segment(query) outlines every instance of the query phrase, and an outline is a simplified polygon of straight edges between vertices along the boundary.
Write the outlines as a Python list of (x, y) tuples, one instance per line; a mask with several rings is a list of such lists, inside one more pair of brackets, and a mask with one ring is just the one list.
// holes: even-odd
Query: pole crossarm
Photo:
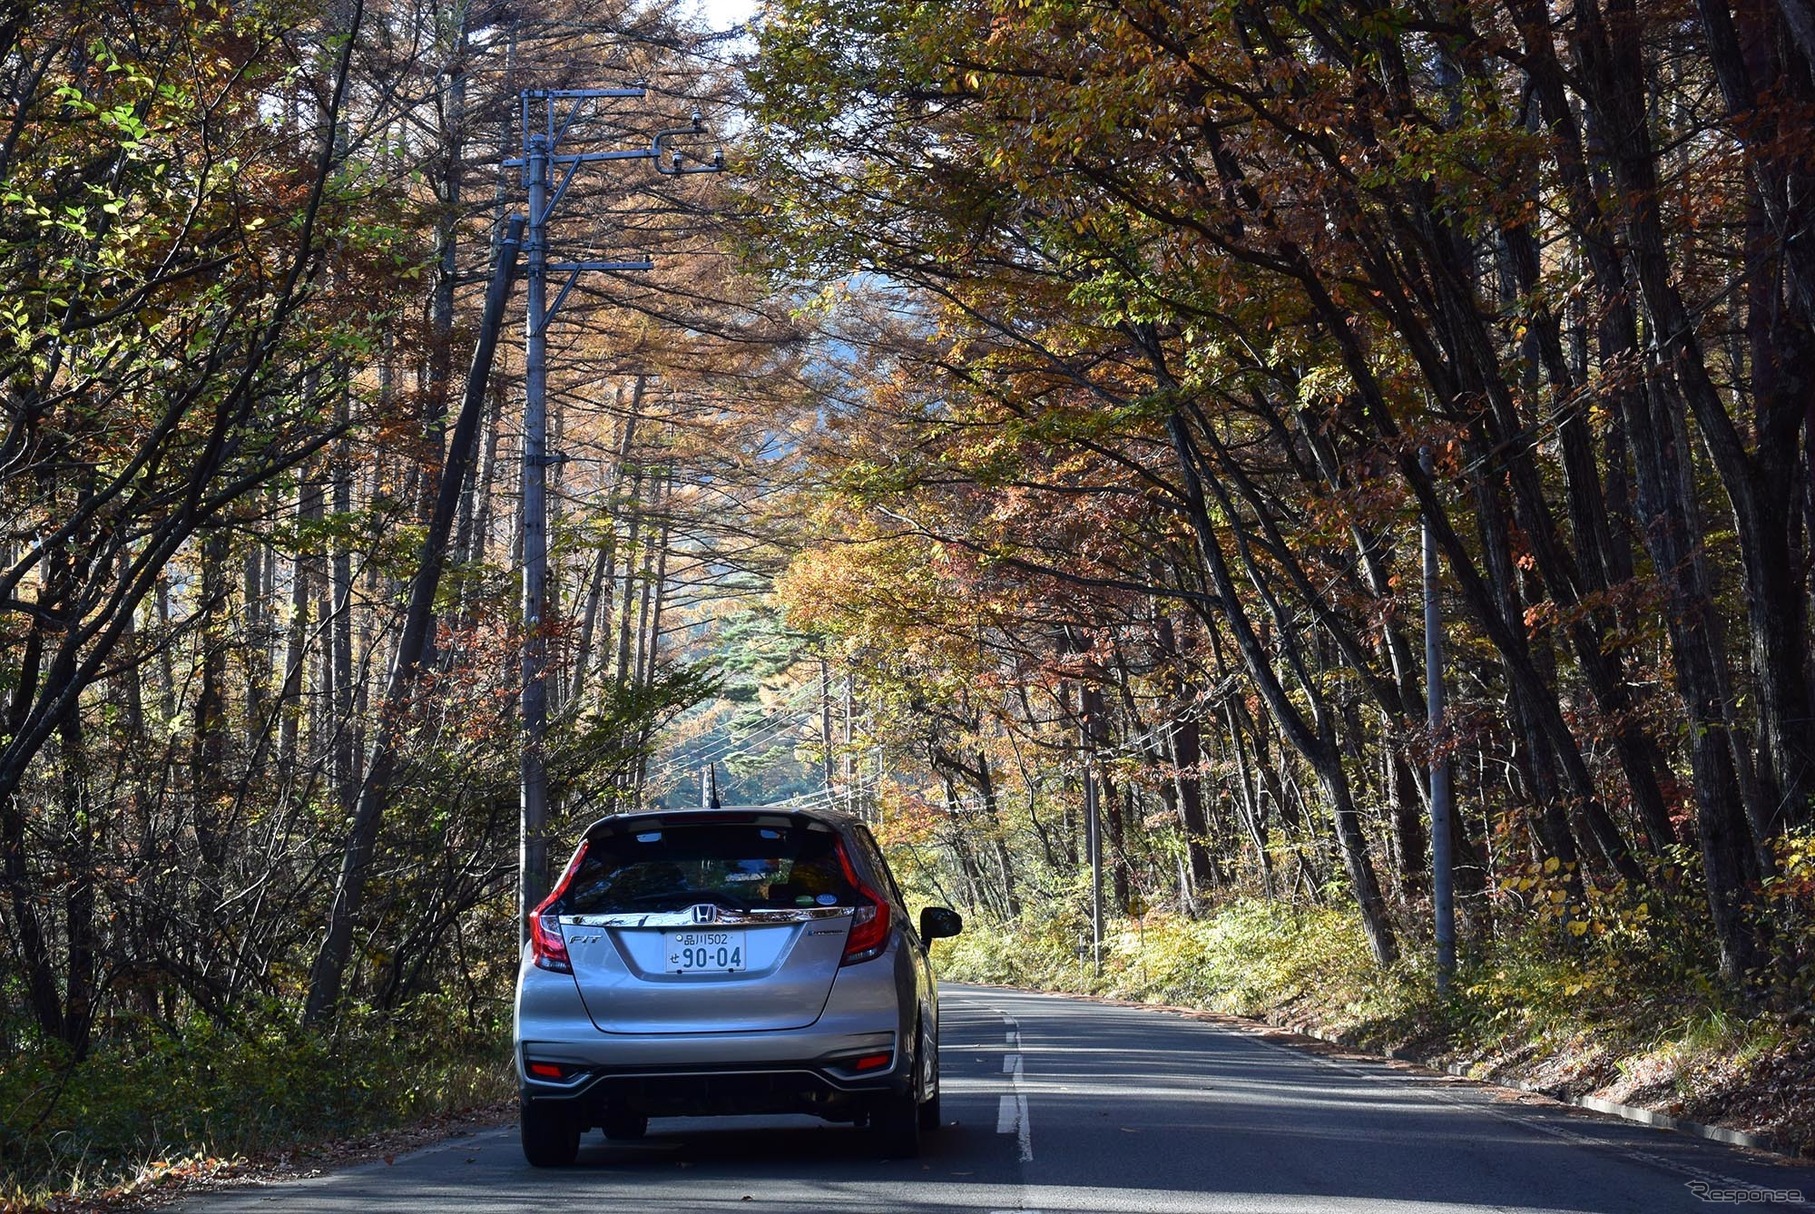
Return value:
[(551, 163), (569, 165), (571, 171), (579, 165), (597, 162), (648, 159), (659, 156), (659, 149), (653, 146), (646, 148), (625, 149), (578, 153), (563, 153), (551, 154), (550, 159)]
[(639, 259), (607, 260), (591, 260), (574, 262), (550, 263), (547, 268), (554, 271), (571, 271), (576, 273), (580, 271), (646, 271), (654, 268), (654, 261), (648, 258)]
[(566, 164), (567, 168), (560, 183), (546, 204), (543, 217), (544, 223), (562, 199), (581, 165), (597, 162), (654, 158), (660, 154), (653, 148), (572, 154), (554, 154), (551, 147), (547, 160), (552, 164)]
[(575, 89), (569, 90), (557, 89), (525, 90), (521, 96), (526, 100), (625, 98), (645, 98), (648, 90), (643, 85), (601, 89)]
[[(648, 146), (581, 152), (562, 153), (555, 151), (581, 110), (580, 101), (594, 98), (643, 97), (646, 90), (636, 88), (613, 90), (536, 91), (523, 93), (522, 115), (527, 155), (503, 160), (502, 167), (524, 168), (526, 184), (539, 150), (544, 164), (567, 166), (560, 183), (549, 196), (540, 216), (532, 215), (532, 223), (544, 222), (565, 194), (579, 167), (584, 164), (645, 159), (652, 160), (657, 172), (670, 176), (724, 171), (723, 149), (716, 149), (708, 160), (668, 145), (672, 139), (706, 132), (701, 113), (694, 110), (687, 125), (662, 129), (654, 134)], [(545, 132), (530, 134), (530, 100), (543, 98), (550, 101)], [(559, 98), (576, 100), (557, 126), (551, 100)], [(696, 163), (686, 164), (690, 156)]]
[(546, 326), (559, 311), (583, 271), (646, 271), (654, 268), (653, 259), (594, 260), (545, 264), (545, 271), (566, 272), (568, 276), (553, 301), (546, 306), (542, 316), (542, 326)]

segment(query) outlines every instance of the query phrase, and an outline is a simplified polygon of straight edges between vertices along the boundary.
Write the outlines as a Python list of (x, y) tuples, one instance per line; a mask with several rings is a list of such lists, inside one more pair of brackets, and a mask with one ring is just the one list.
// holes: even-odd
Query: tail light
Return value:
[(848, 857), (844, 844), (841, 840), (837, 847), (837, 854), (846, 878), (857, 893), (859, 900), (841, 964), (852, 964), (869, 960), (880, 954), (888, 942), (891, 922), (889, 903), (861, 878)]
[(583, 841), (574, 854), (561, 878), (546, 898), (528, 916), (529, 937), (533, 962), (537, 967), (556, 972), (572, 974), (572, 965), (555, 905), (565, 894), (586, 853), (586, 845)]
[(537, 967), (557, 972), (572, 974), (572, 966), (558, 917), (552, 914), (542, 914), (539, 906), (528, 921), (533, 962)]

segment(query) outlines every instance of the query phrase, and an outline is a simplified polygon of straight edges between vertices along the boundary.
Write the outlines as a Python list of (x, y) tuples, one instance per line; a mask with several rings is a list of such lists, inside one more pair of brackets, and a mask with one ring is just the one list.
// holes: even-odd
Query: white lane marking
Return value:
[(1019, 1157), (1024, 1163), (1032, 1160), (1031, 1141), (1027, 1099), (1025, 1095), (1004, 1093), (1000, 1096), (997, 1129), (998, 1134), (1015, 1134), (1019, 1145)]
[(1007, 1027), (1006, 1042), (1015, 1052), (1005, 1054), (1001, 1072), (1009, 1077), (1009, 1091), (1001, 1095), (999, 1103), (997, 1133), (1016, 1135), (1021, 1162), (1030, 1162), (1033, 1158), (1028, 1100), (1020, 1085), (1024, 1075), (1023, 1057), (1020, 1051), (1020, 1036), (1018, 1022), (1006, 1013), (1001, 1013)]

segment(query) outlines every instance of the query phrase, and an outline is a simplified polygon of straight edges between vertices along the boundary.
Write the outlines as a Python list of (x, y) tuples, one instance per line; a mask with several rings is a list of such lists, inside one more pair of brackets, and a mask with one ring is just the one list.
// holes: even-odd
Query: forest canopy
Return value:
[[(819, 534), (781, 582), (799, 617), (834, 636), (900, 748), (942, 788), (922, 816), (977, 902), (1006, 913), (1076, 872), (1075, 802), (1087, 772), (1100, 784), (1117, 904), (1213, 901), (1235, 891), (1353, 898), (1378, 963), (1427, 933), (1430, 770), (1447, 764), (1460, 805), (1452, 830), (1468, 935), (1540, 920), (1563, 939), (1600, 935), (1668, 902), (1727, 980), (1795, 991), (1809, 964), (1807, 856), (1815, 746), (1810, 673), (1810, 264), (1809, 11), (1805, 4), (1313, 4), (1036, 0), (928, 5), (777, 0), (759, 32), (745, 194), (763, 210), (752, 244), (779, 280), (833, 286), (828, 323), (857, 349), (812, 455)], [(1450, 708), (1436, 729), (1427, 718), (1419, 543), (1427, 528), (1439, 555)]]
[[(846, 806), (872, 820), (917, 894), (955, 903), (987, 931), (1084, 930), (1091, 821), (1100, 823), (1111, 917), (1199, 922), (1238, 900), (1351, 911), (1379, 973), (1430, 955), (1432, 773), (1448, 774), (1464, 964), (1496, 947), (1646, 966), (1754, 1007), (1804, 1004), (1815, 969), (1815, 567), (1815, 209), (1815, 13), (1806, 0), (1388, 0), (771, 0), (748, 28), (715, 34), (663, 3), (293, 0), (257, 5), (104, 1), (0, 12), (0, 266), (0, 1050), (37, 1060), (0, 1158), (25, 1158), (86, 1057), (146, 1058), (181, 1032), (349, 1044), (357, 1027), (421, 1009), (495, 1045), (514, 976), (525, 645), (548, 652), (550, 847), (608, 811), (710, 797)], [(651, 265), (573, 276), (549, 333), (548, 589), (524, 606), (523, 292), (489, 355), (484, 301), (517, 259), (526, 90), (619, 89), (560, 115), (574, 146), (646, 149), (660, 130), (723, 142), (725, 174), (665, 177), (640, 164), (576, 173), (549, 218), (555, 256)], [(1426, 544), (1444, 663), (1426, 657)]]

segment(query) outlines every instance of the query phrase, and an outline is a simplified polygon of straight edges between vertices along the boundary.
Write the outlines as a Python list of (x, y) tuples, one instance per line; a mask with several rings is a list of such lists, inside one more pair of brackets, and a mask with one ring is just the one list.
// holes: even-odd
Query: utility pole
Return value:
[(1086, 843), (1087, 858), (1091, 873), (1091, 949), (1094, 976), (1101, 977), (1104, 910), (1103, 899), (1103, 863), (1098, 785), (1095, 774), (1097, 728), (1102, 706), (1100, 692), (1087, 686), (1080, 686), (1081, 715), (1080, 738), (1083, 747)]
[[(723, 170), (722, 152), (705, 162), (687, 165), (687, 153), (664, 146), (669, 139), (704, 132), (698, 112), (687, 126), (659, 131), (646, 146), (565, 152), (560, 147), (587, 105), (605, 99), (644, 99), (646, 88), (634, 86), (614, 89), (526, 90), (519, 95), (525, 155), (505, 161), (505, 167), (522, 167), (529, 202), (525, 246), (527, 297), (524, 436), (522, 456), (523, 642), (520, 703), (523, 731), (520, 773), (519, 917), (521, 923), (546, 894), (548, 881), (547, 782), (544, 753), (547, 721), (547, 638), (544, 615), (547, 599), (546, 470), (558, 457), (547, 454), (547, 328), (583, 271), (640, 271), (654, 268), (649, 258), (549, 262), (546, 224), (583, 164), (627, 160), (650, 160), (658, 172), (672, 175)], [(550, 271), (567, 275), (552, 304), (546, 300), (547, 278)], [(563, 169), (557, 185), (552, 170)]]
[[(1427, 726), (1431, 747), (1430, 776), (1432, 884), (1435, 939), (1437, 956), (1436, 983), (1439, 992), (1448, 992), (1456, 966), (1451, 817), (1453, 810), (1449, 760), (1442, 747), (1445, 707), (1442, 641), (1442, 621), (1438, 591), (1440, 568), (1435, 530), (1427, 517), (1422, 528), (1422, 559), (1427, 700)], [(1428, 446), (1419, 453), (1423, 471), (1429, 477), (1435, 467)]]
[(1096, 751), (1103, 712), (1102, 692), (1090, 680), (1094, 667), (1089, 661), (1089, 647), (1070, 625), (1063, 625), (1057, 635), (1060, 652), (1076, 652), (1082, 659), (1078, 684), (1078, 722), (1083, 781), (1086, 854), (1091, 883), (1091, 950), (1093, 973), (1101, 977), (1104, 914), (1103, 897), (1103, 863), (1098, 783), (1096, 773)]
[(1100, 976), (1102, 971), (1103, 903), (1103, 879), (1098, 800), (1098, 791), (1094, 774), (1095, 756), (1086, 735), (1083, 774), (1085, 801), (1087, 859), (1091, 872), (1091, 951), (1094, 976)]

